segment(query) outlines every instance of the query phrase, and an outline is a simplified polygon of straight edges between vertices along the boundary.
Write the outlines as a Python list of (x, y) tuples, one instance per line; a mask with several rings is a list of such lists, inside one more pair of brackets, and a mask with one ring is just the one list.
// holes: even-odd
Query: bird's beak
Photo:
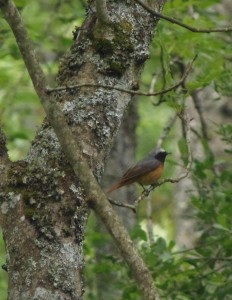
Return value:
[(172, 152), (167, 152), (167, 156), (168, 155), (172, 154)]

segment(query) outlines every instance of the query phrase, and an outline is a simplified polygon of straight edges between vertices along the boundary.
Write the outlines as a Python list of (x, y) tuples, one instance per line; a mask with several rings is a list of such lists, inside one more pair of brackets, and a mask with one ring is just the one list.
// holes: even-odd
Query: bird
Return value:
[(165, 160), (167, 155), (172, 153), (167, 152), (162, 148), (157, 148), (149, 153), (144, 159), (140, 161), (132, 167), (128, 169), (120, 179), (106, 191), (106, 195), (124, 186), (129, 185), (133, 183), (139, 183), (145, 190), (144, 185), (150, 185), (156, 183), (162, 175)]

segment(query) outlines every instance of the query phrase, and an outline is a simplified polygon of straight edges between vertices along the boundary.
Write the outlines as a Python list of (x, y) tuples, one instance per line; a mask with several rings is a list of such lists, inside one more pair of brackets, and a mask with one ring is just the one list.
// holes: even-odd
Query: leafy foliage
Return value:
[[(231, 163), (228, 169), (228, 162), (219, 157), (217, 160), (210, 160), (207, 158), (201, 161), (195, 159), (192, 174), (195, 190), (188, 193), (192, 200), (191, 202), (197, 226), (196, 230), (199, 236), (197, 245), (191, 249), (177, 249), (174, 240), (168, 241), (161, 237), (157, 237), (154, 243), (150, 245), (147, 239), (145, 231), (137, 224), (131, 235), (138, 244), (142, 255), (152, 271), (156, 283), (160, 291), (161, 299), (179, 299), (183, 300), (196, 299), (209, 300), (213, 299), (218, 300), (227, 300), (231, 299), (232, 291), (231, 270), (232, 264), (232, 241), (231, 237), (232, 223), (231, 217), (232, 211), (231, 201), (232, 187), (232, 174)], [(136, 287), (132, 281), (128, 281), (125, 268), (121, 263), (120, 259), (107, 255), (102, 257), (101, 265), (96, 268), (105, 274), (117, 276), (117, 284), (123, 292), (120, 299), (139, 299), (139, 295)], [(231, 125), (224, 126), (220, 134), (222, 141), (227, 136), (231, 129)], [(220, 167), (215, 172), (214, 169), (220, 161)], [(232, 141), (227, 145), (232, 149)], [(93, 297), (88, 299), (98, 299)], [(89, 270), (88, 263), (87, 270)]]

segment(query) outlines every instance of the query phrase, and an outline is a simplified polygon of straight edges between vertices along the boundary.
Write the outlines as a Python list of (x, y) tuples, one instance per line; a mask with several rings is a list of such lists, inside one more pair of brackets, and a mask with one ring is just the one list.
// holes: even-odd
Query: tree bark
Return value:
[[(38, 132), (25, 161), (10, 163), (3, 154), (1, 162), (4, 167), (1, 177), (0, 207), (1, 211), (0, 218), (6, 245), (8, 275), (9, 273), (9, 300), (22, 299), (67, 299), (78, 300), (82, 299), (84, 290), (83, 277), (84, 262), (82, 249), (86, 223), (89, 213), (85, 190), (82, 184), (76, 177), (60, 146), (56, 134), (46, 119)], [(70, 52), (66, 54), (61, 63), (58, 78), (58, 84), (62, 86), (85, 83), (98, 83), (105, 84), (133, 89), (137, 88), (140, 74), (143, 65), (148, 56), (150, 43), (153, 30), (158, 20), (153, 17), (133, 1), (122, 2), (108, 1), (107, 7), (111, 22), (106, 24), (98, 21), (93, 1), (90, 3), (87, 16), (81, 28), (76, 30), (74, 42)], [(79, 160), (87, 160), (97, 180), (100, 181), (104, 163), (111, 148), (113, 138), (116, 134), (126, 107), (131, 100), (131, 96), (119, 91), (93, 87), (86, 87), (78, 90), (67, 89), (55, 93), (56, 104), (61, 108), (72, 131), (82, 148), (82, 155)], [(163, 1), (161, 0), (152, 5), (159, 11), (162, 9)], [(8, 1), (0, 1), (0, 7), (5, 6), (1, 3)]]

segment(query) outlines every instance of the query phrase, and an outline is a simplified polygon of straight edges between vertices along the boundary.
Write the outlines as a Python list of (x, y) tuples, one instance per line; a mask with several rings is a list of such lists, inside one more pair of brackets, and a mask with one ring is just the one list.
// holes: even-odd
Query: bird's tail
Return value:
[(122, 182), (120, 181), (116, 183), (109, 188), (106, 192), (106, 194), (109, 194), (114, 191), (127, 184), (124, 183), (126, 182)]

